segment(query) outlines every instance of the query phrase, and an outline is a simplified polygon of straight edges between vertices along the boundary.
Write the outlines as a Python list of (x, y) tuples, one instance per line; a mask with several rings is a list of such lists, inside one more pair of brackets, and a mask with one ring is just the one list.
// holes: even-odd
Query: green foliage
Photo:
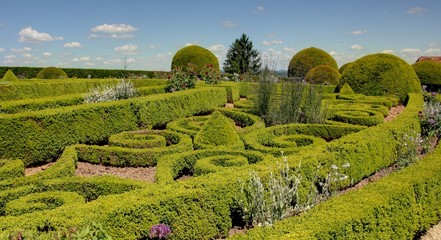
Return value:
[(337, 121), (358, 125), (369, 126), (373, 126), (384, 122), (384, 116), (380, 112), (367, 110), (349, 110), (345, 111), (342, 110), (334, 112), (334, 116), (332, 119)]
[(200, 149), (219, 147), (228, 147), (232, 149), (243, 149), (243, 143), (236, 132), (234, 123), (226, 117), (219, 112), (215, 111), (201, 129), (195, 137), (194, 144), (195, 142), (195, 148)]
[(241, 74), (248, 73), (255, 74), (259, 71), (261, 66), (260, 61), (260, 55), (258, 51), (253, 48), (253, 44), (246, 35), (247, 34), (242, 34), (240, 38), (236, 39), (230, 46), (226, 55), (226, 59), (223, 65), (224, 71), (231, 74)]
[(404, 102), (408, 93), (421, 93), (421, 85), (417, 75), (410, 65), (400, 58), (390, 54), (372, 54), (361, 58), (352, 63), (344, 72), (341, 77), (338, 86), (339, 90), (346, 82), (350, 85), (354, 92), (372, 96), (395, 96), (399, 98), (401, 102)]
[(414, 64), (412, 66), (418, 77), (422, 85), (427, 85), (431, 86), (438, 87), (441, 85), (441, 63), (434, 61), (429, 60), (425, 61), (421, 61)]
[(334, 68), (327, 65), (320, 65), (313, 68), (307, 72), (305, 79), (306, 82), (313, 84), (317, 84), (334, 85), (338, 84), (340, 76), (340, 74), (338, 70)]
[(48, 67), (43, 69), (37, 74), (37, 78), (40, 79), (63, 79), (67, 78), (67, 74), (61, 69), (54, 67)]
[(137, 91), (132, 82), (124, 80), (121, 80), (117, 85), (101, 87), (90, 89), (88, 93), (84, 95), (84, 102), (87, 103), (103, 102), (110, 101), (132, 98), (137, 96)]
[(6, 72), (1, 80), (2, 81), (6, 82), (17, 81), (18, 79), (16, 75), (14, 74), (12, 70), (8, 69), (8, 71)]
[(322, 50), (317, 48), (312, 47), (310, 48), (304, 49), (299, 52), (295, 55), (293, 57), (290, 61), (288, 69), (288, 77), (301, 77), (301, 78), (305, 77), (310, 70), (317, 66), (322, 65), (326, 65), (331, 67), (335, 69), (338, 69), (337, 63), (331, 55), (326, 52)]
[(12, 179), (25, 176), (24, 175), (24, 165), (22, 161), (20, 160), (12, 160), (0, 159), (0, 181), (7, 179)]
[(352, 64), (352, 62), (348, 62), (348, 63), (343, 64), (338, 70), (340, 74), (343, 74), (344, 70), (351, 64)]
[(213, 65), (207, 65), (209, 66), (205, 66), (199, 74), (200, 78), (207, 84), (218, 84), (221, 80), (221, 76), (219, 70), (214, 68)]
[(166, 87), (166, 91), (169, 92), (173, 92), (178, 91), (195, 88), (197, 79), (193, 76), (184, 71), (179, 68), (174, 68), (171, 75), (167, 86)]
[[(188, 74), (195, 73), (197, 74), (204, 70), (208, 66), (212, 66), (215, 70), (219, 71), (219, 64), (218, 60), (214, 54), (208, 50), (202, 47), (193, 45), (182, 48), (173, 56), (171, 67), (172, 70), (179, 69)], [(188, 69), (190, 65), (192, 69)]]
[(347, 95), (351, 95), (355, 94), (354, 92), (348, 83), (347, 83), (343, 84), (343, 85), (339, 91), (340, 94)]

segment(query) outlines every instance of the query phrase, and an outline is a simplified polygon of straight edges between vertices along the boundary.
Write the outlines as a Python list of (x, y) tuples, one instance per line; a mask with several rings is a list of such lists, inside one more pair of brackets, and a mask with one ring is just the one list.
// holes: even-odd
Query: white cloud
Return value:
[(403, 49), (402, 48), (401, 53), (406, 54), (420, 54), (421, 56), (421, 51), (418, 49), (408, 48), (404, 48), (406, 49)]
[(17, 55), (6, 55), (4, 58), (10, 60), (18, 58), (15, 56)]
[(233, 28), (238, 27), (238, 24), (234, 23), (230, 21), (225, 21), (223, 22), (222, 23), (223, 27), (228, 28)]
[(119, 53), (128, 54), (137, 54), (138, 46), (133, 44), (126, 44), (128, 45), (119, 46), (121, 47), (116, 47), (114, 50)]
[(266, 9), (262, 6), (258, 6), (256, 7), (257, 11), (260, 11), (261, 12), (265, 10)]
[(428, 9), (421, 7), (415, 7), (410, 9), (409, 9), (407, 13), (410, 14), (414, 14), (421, 15), (426, 13), (427, 11), (428, 13)]
[(294, 48), (284, 47), (284, 51), (285, 51), (292, 54), (296, 53), (296, 50)]
[(43, 56), (48, 57), (52, 55), (50, 52), (45, 52), (44, 51)]
[(92, 28), (91, 31), (95, 33), (99, 32), (110, 33), (126, 33), (138, 31), (136, 30), (138, 29), (130, 25), (124, 24), (101, 24), (103, 25), (99, 25)]
[(351, 46), (351, 49), (356, 50), (358, 51), (363, 49), (363, 47), (357, 44), (355, 44)]
[(79, 48), (83, 46), (78, 42), (68, 42), (70, 43), (65, 43), (63, 46), (67, 48)]
[(134, 37), (134, 35), (132, 34), (112, 34), (108, 36), (109, 38), (118, 39), (129, 39)]
[(4, 48), (0, 48), (0, 52), (4, 52), (6, 50)]
[(32, 51), (32, 48), (28, 47), (26, 47), (18, 49), (14, 48), (13, 47), (12, 52), (19, 53), (29, 52)]
[(29, 27), (22, 29), (19, 33), (19, 41), (22, 42), (41, 42), (58, 40), (62, 40), (65, 38), (61, 37), (54, 37), (47, 33), (41, 33), (31, 27)]
[(186, 43), (185, 46), (190, 46), (198, 44), (196, 43), (198, 42), (194, 41), (190, 43)]
[(361, 35), (367, 33), (367, 30), (354, 30), (356, 31), (352, 31), (351, 34), (354, 35)]
[(335, 51), (332, 50), (328, 53), (332, 56), (335, 56), (340, 55)]
[(28, 58), (28, 59), (33, 57), (34, 56), (30, 53), (25, 53), (22, 55), (24, 58)]
[(87, 56), (83, 56), (85, 57), (75, 58), (71, 59), (72, 62), (88, 62), (92, 59), (91, 58)]
[(226, 50), (226, 47), (225, 46), (221, 44), (219, 44), (211, 46), (207, 49), (213, 52), (222, 52)]
[(440, 55), (441, 53), (441, 49), (437, 48), (432, 48), (428, 49), (424, 52), (430, 55)]
[(284, 42), (280, 40), (273, 40), (271, 41), (263, 41), (262, 43), (263, 45), (268, 46), (275, 44), (281, 44)]
[(395, 54), (395, 50), (387, 49), (385, 50), (383, 50), (382, 53), (391, 54)]

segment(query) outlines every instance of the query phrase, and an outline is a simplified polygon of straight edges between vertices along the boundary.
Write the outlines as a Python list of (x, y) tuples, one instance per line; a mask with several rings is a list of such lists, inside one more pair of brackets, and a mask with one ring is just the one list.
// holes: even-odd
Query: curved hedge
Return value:
[(313, 68), (307, 72), (305, 79), (306, 82), (313, 84), (335, 85), (337, 85), (339, 81), (340, 75), (339, 71), (336, 69), (332, 67), (325, 65), (320, 65)]
[(345, 83), (349, 84), (354, 92), (372, 96), (389, 96), (393, 95), (398, 97), (402, 103), (404, 102), (408, 93), (421, 93), (421, 84), (415, 72), (410, 65), (398, 57), (390, 54), (372, 54), (361, 58), (352, 63), (344, 72), (341, 77), (338, 86), (339, 90)]
[(372, 126), (383, 123), (384, 121), (384, 117), (382, 113), (376, 111), (362, 110), (339, 110), (334, 113), (333, 121), (334, 120), (352, 124), (359, 125), (368, 126)]
[[(213, 66), (213, 68), (219, 70), (219, 64), (218, 60), (214, 54), (208, 50), (202, 47), (196, 45), (192, 45), (183, 48), (178, 51), (174, 56), (172, 60), (171, 69), (175, 69), (180, 68), (184, 71), (194, 73), (197, 75), (204, 69), (209, 65)], [(189, 64), (193, 65), (195, 69), (189, 69)]]
[(421, 61), (414, 64), (412, 66), (418, 77), (422, 85), (433, 85), (439, 87), (441, 84), (441, 63), (435, 61), (427, 60), (425, 61)]
[(12, 179), (20, 177), (23, 177), (25, 171), (23, 162), (20, 160), (14, 160), (0, 159), (0, 181), (8, 179)]
[(37, 78), (40, 79), (65, 79), (67, 78), (67, 74), (61, 69), (54, 67), (48, 67), (43, 69), (37, 74)]
[(322, 50), (317, 48), (312, 47), (310, 48), (304, 49), (299, 52), (295, 55), (293, 57), (290, 61), (288, 69), (288, 77), (305, 77), (308, 72), (313, 68), (320, 65), (326, 65), (331, 67), (335, 69), (339, 69), (335, 60), (331, 55), (326, 52)]

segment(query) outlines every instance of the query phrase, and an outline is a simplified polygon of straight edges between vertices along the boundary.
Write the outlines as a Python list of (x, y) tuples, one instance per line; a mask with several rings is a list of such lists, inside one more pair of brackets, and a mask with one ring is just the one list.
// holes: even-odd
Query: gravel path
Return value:
[(422, 238), (421, 236), (421, 240), (441, 240), (441, 222), (438, 223), (438, 224), (434, 226), (430, 229), (428, 231)]

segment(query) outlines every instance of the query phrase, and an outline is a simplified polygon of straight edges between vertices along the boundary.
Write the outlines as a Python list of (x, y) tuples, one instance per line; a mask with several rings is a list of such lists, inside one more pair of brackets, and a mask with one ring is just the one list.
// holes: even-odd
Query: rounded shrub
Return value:
[(37, 74), (37, 78), (40, 79), (63, 79), (67, 78), (67, 74), (61, 69), (54, 67), (48, 67), (43, 69)]
[(414, 64), (412, 66), (418, 77), (422, 85), (432, 85), (441, 86), (441, 63), (435, 61), (428, 60), (424, 61), (421, 61)]
[(320, 65), (311, 69), (306, 75), (305, 81), (309, 83), (315, 84), (336, 85), (338, 84), (340, 76), (340, 74), (338, 70), (332, 67), (325, 65)]
[(338, 70), (340, 73), (341, 75), (347, 67), (351, 64), (352, 64), (352, 62), (348, 62), (348, 63), (342, 65)]
[(214, 54), (208, 50), (202, 47), (196, 45), (193, 45), (182, 48), (173, 56), (171, 67), (172, 70), (181, 68), (183, 71), (193, 75), (197, 75), (204, 70), (209, 66), (219, 71), (219, 64), (218, 60)]
[(340, 89), (345, 83), (349, 84), (354, 92), (372, 96), (395, 96), (399, 98), (401, 102), (404, 102), (408, 93), (421, 93), (421, 85), (417, 75), (410, 65), (400, 58), (390, 54), (378, 53), (380, 54), (371, 54), (357, 60), (347, 67), (341, 77), (337, 88)]
[(303, 50), (294, 55), (289, 64), (288, 71), (288, 77), (305, 77), (308, 72), (313, 68), (320, 65), (326, 65), (338, 70), (338, 66), (335, 60), (331, 55), (326, 52), (322, 50), (317, 48), (311, 47)]

